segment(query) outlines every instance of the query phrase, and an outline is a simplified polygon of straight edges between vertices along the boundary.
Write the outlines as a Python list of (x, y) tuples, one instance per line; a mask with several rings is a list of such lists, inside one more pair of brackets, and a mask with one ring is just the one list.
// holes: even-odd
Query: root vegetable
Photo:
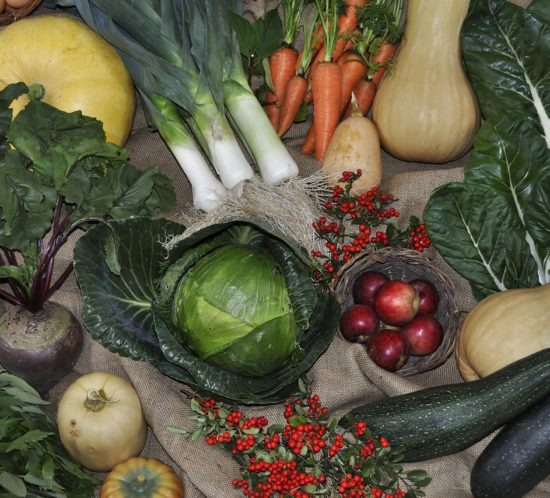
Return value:
[(10, 307), (4, 314), (0, 314), (0, 363), (10, 372), (23, 378), (41, 393), (45, 393), (63, 377), (69, 373), (79, 357), (83, 343), (83, 336), (80, 324), (70, 311), (61, 305), (52, 301), (47, 301), (40, 312), (33, 313), (21, 307)]

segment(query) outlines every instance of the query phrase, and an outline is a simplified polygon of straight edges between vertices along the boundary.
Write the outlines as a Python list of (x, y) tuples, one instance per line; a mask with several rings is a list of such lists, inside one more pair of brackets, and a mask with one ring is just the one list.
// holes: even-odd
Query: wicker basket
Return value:
[(13, 9), (6, 5), (5, 10), (0, 15), (0, 26), (10, 24), (28, 15), (36, 9), (40, 5), (42, 0), (30, 0), (27, 4), (22, 7), (18, 9)]
[(440, 298), (438, 309), (435, 315), (442, 325), (444, 332), (443, 342), (436, 351), (430, 355), (421, 357), (411, 356), (405, 365), (395, 373), (404, 376), (408, 376), (420, 373), (436, 368), (445, 362), (452, 353), (456, 336), (460, 321), (460, 314), (456, 301), (454, 285), (445, 273), (428, 257), (416, 251), (404, 249), (384, 248), (369, 254), (360, 255), (341, 268), (334, 287), (335, 293), (344, 310), (353, 305), (352, 287), (355, 280), (360, 274), (366, 271), (379, 271), (385, 274), (388, 278), (408, 281), (418, 278), (425, 279), (433, 283), (438, 291)]

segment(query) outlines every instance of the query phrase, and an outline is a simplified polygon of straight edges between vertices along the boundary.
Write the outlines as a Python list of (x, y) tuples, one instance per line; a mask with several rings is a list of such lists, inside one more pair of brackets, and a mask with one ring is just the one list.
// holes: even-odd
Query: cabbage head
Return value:
[(298, 331), (283, 272), (277, 261), (263, 248), (241, 245), (228, 245), (214, 250), (195, 264), (180, 281), (173, 302), (174, 320), (179, 330), (181, 340), (203, 360), (209, 363), (243, 375), (258, 376), (273, 372), (291, 356), (295, 349)]
[[(82, 293), (83, 305), (82, 319), (93, 338), (110, 350), (127, 357), (151, 363), (162, 373), (187, 385), (203, 394), (246, 404), (263, 404), (281, 402), (297, 390), (299, 379), (305, 376), (331, 342), (337, 328), (340, 306), (331, 291), (313, 281), (314, 264), (306, 249), (260, 220), (240, 220), (207, 226), (187, 236), (184, 226), (167, 220), (144, 218), (134, 218), (94, 227), (78, 240), (74, 253), (75, 274)], [(170, 239), (178, 241), (167, 246), (163, 243)]]

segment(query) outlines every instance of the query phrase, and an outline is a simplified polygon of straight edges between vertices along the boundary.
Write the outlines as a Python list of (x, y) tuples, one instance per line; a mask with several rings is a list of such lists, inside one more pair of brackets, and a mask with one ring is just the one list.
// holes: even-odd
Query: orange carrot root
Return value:
[(298, 57), (298, 53), (293, 47), (281, 47), (272, 54), (269, 62), (272, 86), (273, 91), (267, 93), (266, 100), (267, 104), (266, 111), (275, 130), (278, 129), (280, 114), (280, 107), (284, 98), (284, 94), (288, 82), (295, 73), (295, 67)]
[(340, 66), (333, 62), (320, 62), (315, 69), (312, 80), (313, 104), (313, 115), (315, 131), (315, 156), (317, 160), (322, 161), (340, 117), (340, 108), (342, 81), (342, 76)]
[(342, 70), (342, 84), (341, 107), (340, 111), (343, 113), (349, 103), (351, 97), (352, 91), (356, 84), (366, 76), (368, 72), (368, 68), (360, 56), (354, 52), (345, 52), (338, 62)]
[(280, 113), (280, 107), (277, 102), (277, 98), (274, 92), (268, 91), (266, 94), (266, 100), (265, 111), (271, 123), (276, 131), (278, 125)]
[[(355, 98), (357, 105), (365, 117), (367, 115), (371, 107), (377, 90), (377, 86), (373, 81), (369, 80), (363, 79), (356, 84), (353, 89), (353, 94)], [(349, 112), (349, 105), (347, 113)]]
[(386, 43), (388, 42), (383, 42), (380, 46), (377, 52), (373, 58), (373, 63), (381, 65), (378, 69), (371, 80), (377, 85), (379, 84), (382, 78), (385, 73), (387, 63), (391, 60), (395, 53), (397, 48), (396, 44)]
[(314, 124), (312, 123), (307, 130), (305, 138), (303, 143), (301, 147), (301, 151), (306, 155), (310, 155), (314, 152), (315, 146), (315, 139)]
[(298, 112), (307, 92), (308, 84), (307, 80), (302, 75), (295, 75), (288, 82), (281, 108), (278, 131), (278, 136), (283, 136), (291, 127)]

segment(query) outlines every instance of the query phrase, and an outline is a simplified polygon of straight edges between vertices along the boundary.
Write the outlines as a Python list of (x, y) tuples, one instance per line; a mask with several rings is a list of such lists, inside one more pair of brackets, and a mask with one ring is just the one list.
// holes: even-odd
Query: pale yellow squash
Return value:
[(468, 9), (469, 0), (408, 0), (407, 21), (403, 38), (393, 66), (382, 81), (373, 103), (373, 121), (377, 126), (382, 146), (392, 155), (406, 161), (433, 163), (444, 163), (455, 160), (468, 150), (479, 127), (479, 112), (476, 99), (463, 67), (460, 43), (460, 30)]
[[(135, 108), (135, 92), (131, 77), (115, 49), (80, 20), (68, 16), (54, 15), (44, 15), (22, 19), (0, 30), (0, 90), (10, 83), (22, 81), (27, 84), (40, 83), (45, 89), (44, 101), (64, 111), (69, 112), (80, 110), (84, 114), (102, 121), (107, 140), (121, 146), (125, 143), (131, 130)], [(27, 104), (27, 96), (21, 96), (13, 105), (15, 115)]]
[(322, 172), (329, 184), (336, 185), (345, 170), (354, 172), (361, 168), (362, 176), (353, 183), (352, 193), (358, 195), (368, 192), (373, 186), (379, 186), (382, 180), (382, 165), (380, 143), (376, 128), (372, 121), (365, 117), (358, 111), (339, 123), (332, 137), (322, 162)]
[(74, 459), (88, 469), (96, 471), (109, 471), (129, 458), (140, 454), (146, 442), (147, 426), (138, 395), (130, 382), (119, 376), (106, 372), (97, 371), (84, 375), (75, 380), (65, 391), (58, 405), (57, 422), (60, 438), (63, 445)]
[(511, 363), (539, 350), (550, 347), (550, 331), (548, 325), (550, 321), (550, 284), (529, 288), (507, 290), (490, 295), (479, 302), (470, 310), (462, 324), (458, 333), (455, 346), (455, 357), (460, 374), (467, 381), (485, 377)]

